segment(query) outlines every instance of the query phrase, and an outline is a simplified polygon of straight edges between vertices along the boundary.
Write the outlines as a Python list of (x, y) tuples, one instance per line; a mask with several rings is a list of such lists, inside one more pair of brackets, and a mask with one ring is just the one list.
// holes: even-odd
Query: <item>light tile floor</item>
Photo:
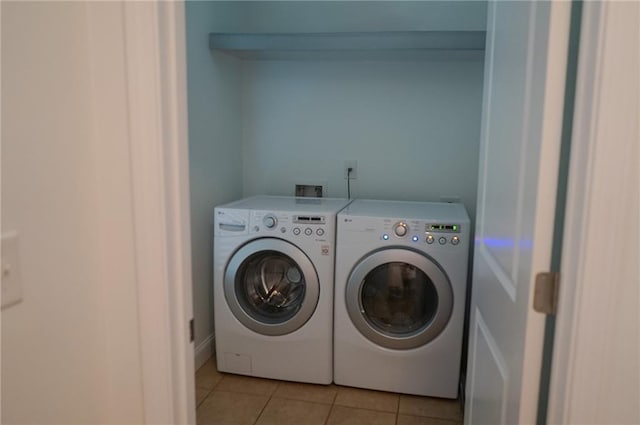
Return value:
[(196, 372), (197, 425), (382, 425), (454, 425), (462, 423), (462, 411), (458, 401), (452, 400), (414, 396), (331, 385), (318, 385), (288, 382), (235, 375), (218, 372), (213, 358)]

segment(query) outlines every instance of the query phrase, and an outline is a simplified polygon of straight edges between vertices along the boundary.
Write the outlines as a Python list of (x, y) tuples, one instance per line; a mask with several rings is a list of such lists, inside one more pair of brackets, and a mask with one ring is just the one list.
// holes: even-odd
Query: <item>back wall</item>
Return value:
[(475, 217), (482, 91), (483, 60), (455, 60), (376, 61), (243, 61), (242, 101), (243, 193), (247, 196), (258, 194), (293, 195), (295, 182), (326, 182), (329, 197), (347, 197), (347, 185), (344, 176), (344, 160), (357, 160), (357, 179), (351, 182), (351, 197), (402, 200), (437, 201), (443, 196), (460, 198), (466, 206), (470, 216)]

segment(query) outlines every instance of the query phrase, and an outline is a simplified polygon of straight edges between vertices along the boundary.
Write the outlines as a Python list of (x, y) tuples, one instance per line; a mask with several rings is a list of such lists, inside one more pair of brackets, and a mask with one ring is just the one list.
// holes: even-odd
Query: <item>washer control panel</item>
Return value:
[(323, 215), (301, 215), (282, 212), (252, 211), (251, 218), (250, 233), (279, 234), (283, 236), (289, 234), (297, 237), (321, 241), (326, 240), (327, 228), (327, 216)]

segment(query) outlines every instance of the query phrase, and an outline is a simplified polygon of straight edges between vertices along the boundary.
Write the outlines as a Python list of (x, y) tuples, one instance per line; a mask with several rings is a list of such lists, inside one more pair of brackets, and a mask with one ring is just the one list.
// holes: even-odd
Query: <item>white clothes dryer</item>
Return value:
[(214, 311), (217, 366), (220, 371), (267, 378), (323, 384), (331, 384), (333, 376), (332, 336), (336, 214), (351, 201), (343, 199), (258, 196), (216, 207), (214, 213)]
[(336, 258), (334, 337), (334, 380), (336, 384), (410, 394), (448, 398), (457, 398), (462, 347), (470, 228), (469, 218), (462, 204), (363, 200), (355, 200), (338, 215)]

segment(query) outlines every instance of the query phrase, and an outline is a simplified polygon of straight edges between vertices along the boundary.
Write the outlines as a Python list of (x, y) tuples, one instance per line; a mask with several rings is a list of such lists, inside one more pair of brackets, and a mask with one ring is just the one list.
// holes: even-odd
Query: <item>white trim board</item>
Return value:
[(145, 424), (171, 423), (188, 424), (195, 423), (195, 388), (193, 344), (190, 340), (189, 322), (192, 317), (192, 297), (189, 207), (186, 87), (186, 51), (183, 2), (124, 2), (126, 69), (131, 150), (131, 172), (133, 185), (134, 227), (142, 373)]
[(639, 245), (640, 199), (639, 150), (640, 82), (640, 4), (636, 2), (584, 2), (583, 9), (575, 107), (561, 271), (561, 275), (547, 424), (615, 423), (640, 423), (640, 335), (638, 330), (640, 301), (638, 285), (640, 249)]
[(195, 369), (196, 371), (202, 366), (213, 356), (215, 352), (214, 347), (215, 341), (215, 337), (213, 333), (205, 338), (195, 349)]

